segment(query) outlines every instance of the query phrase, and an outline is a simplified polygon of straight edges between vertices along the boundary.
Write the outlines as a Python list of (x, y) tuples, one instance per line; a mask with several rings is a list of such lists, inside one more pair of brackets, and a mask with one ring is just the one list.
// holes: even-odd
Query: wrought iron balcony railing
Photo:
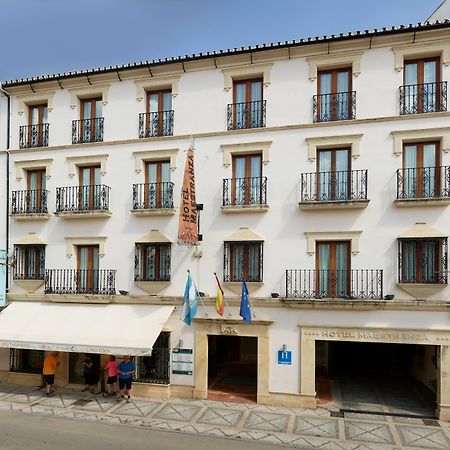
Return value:
[(406, 199), (421, 199), (450, 198), (450, 166), (440, 166), (435, 167), (406, 168), (397, 170), (397, 199), (401, 200)]
[(376, 269), (360, 270), (324, 270), (320, 269), (314, 270), (286, 270), (286, 298), (291, 299), (308, 299), (341, 298), (350, 300), (363, 299), (383, 299), (383, 270)]
[(245, 178), (239, 178), (223, 179), (223, 206), (240, 206), (263, 205), (267, 205), (267, 177), (249, 177)]
[(147, 113), (143, 113), (139, 114), (139, 138), (144, 138), (162, 136), (169, 136), (173, 135), (174, 114), (174, 110), (169, 110), (165, 111), (153, 112)]
[(67, 212), (78, 212), (101, 211), (109, 211), (109, 205), (110, 187), (103, 185), (87, 185), (83, 186), (61, 187), (56, 188), (56, 213)]
[(102, 270), (98, 269), (94, 270), (74, 269), (47, 269), (45, 272), (45, 294), (80, 294), (103, 295), (115, 295), (115, 286), (116, 270)]
[(227, 109), (227, 130), (233, 130), (266, 127), (266, 100), (261, 100), (259, 101), (246, 102), (238, 103), (228, 104)]
[(315, 123), (322, 122), (348, 120), (355, 119), (356, 115), (356, 91), (350, 91), (348, 92), (344, 92), (328, 94), (314, 95), (313, 98), (313, 120)]
[(170, 244), (151, 244), (137, 243), (135, 249), (134, 281), (170, 281), (171, 277), (171, 248)]
[(400, 114), (403, 115), (447, 111), (447, 81), (412, 85), (408, 85), (400, 86)]
[(49, 191), (45, 190), (23, 190), (19, 191), (11, 191), (11, 215), (34, 214), (48, 214), (47, 200)]
[(99, 118), (78, 120), (72, 120), (72, 144), (88, 143), (97, 142), (102, 142), (104, 133), (104, 117)]
[(25, 126), (20, 126), (19, 131), (19, 148), (27, 148), (44, 147), (48, 146), (49, 130), (49, 123), (44, 123), (42, 124), (37, 124)]
[(301, 174), (301, 202), (305, 203), (312, 202), (321, 202), (363, 200), (367, 200), (367, 194), (368, 170), (353, 170), (351, 171), (319, 172), (315, 173), (305, 173)]
[(173, 208), (173, 193), (174, 183), (170, 182), (160, 182), (157, 183), (133, 184), (133, 210), (150, 209), (154, 209)]
[(44, 280), (45, 272), (45, 245), (14, 245), (13, 272), (13, 280)]

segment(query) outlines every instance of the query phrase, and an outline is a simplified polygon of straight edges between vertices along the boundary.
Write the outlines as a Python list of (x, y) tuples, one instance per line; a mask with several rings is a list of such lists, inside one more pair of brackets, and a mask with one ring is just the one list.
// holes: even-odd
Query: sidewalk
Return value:
[[(70, 390), (60, 390), (51, 398), (34, 388), (4, 384), (0, 384), (0, 410), (9, 410), (30, 414), (63, 417), (71, 419), (129, 426), (204, 435), (233, 438), (287, 445), (303, 449), (345, 450), (450, 449), (450, 423), (406, 417), (356, 413), (340, 413), (339, 408), (358, 409), (362, 406), (348, 403), (323, 405), (315, 410), (268, 406), (251, 403), (233, 403), (207, 400), (175, 399), (164, 400), (156, 399), (133, 398), (131, 403), (117, 402), (115, 398), (93, 395)], [(386, 412), (380, 407), (380, 413)]]

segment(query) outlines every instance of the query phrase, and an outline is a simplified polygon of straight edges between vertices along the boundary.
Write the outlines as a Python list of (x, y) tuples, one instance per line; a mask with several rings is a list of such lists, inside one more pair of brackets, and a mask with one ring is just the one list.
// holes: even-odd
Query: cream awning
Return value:
[(0, 347), (92, 353), (126, 355), (150, 355), (154, 344), (173, 311), (174, 306), (115, 304), (83, 304), (61, 303), (27, 302), (16, 301), (11, 304), (0, 313)]
[(409, 238), (411, 239), (418, 238), (443, 238), (448, 237), (448, 235), (432, 227), (424, 222), (417, 222), (413, 227), (404, 232), (397, 237), (401, 239), (405, 239)]

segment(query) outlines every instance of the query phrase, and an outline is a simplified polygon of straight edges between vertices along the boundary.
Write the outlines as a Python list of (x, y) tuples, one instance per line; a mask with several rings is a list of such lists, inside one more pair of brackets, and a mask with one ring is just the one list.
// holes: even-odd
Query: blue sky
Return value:
[(441, 0), (269, 0), (0, 0), (0, 80), (6, 80), (132, 62), (263, 43), (283, 41), (305, 37), (419, 22), (425, 20), (441, 2)]

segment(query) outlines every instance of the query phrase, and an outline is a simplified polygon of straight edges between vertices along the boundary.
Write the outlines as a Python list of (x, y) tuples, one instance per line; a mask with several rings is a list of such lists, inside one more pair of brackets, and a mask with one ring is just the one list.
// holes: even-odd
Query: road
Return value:
[(112, 450), (184, 450), (188, 449), (203, 450), (272, 450), (280, 450), (280, 446), (228, 439), (171, 432), (156, 431), (149, 429), (139, 429), (132, 427), (85, 422), (53, 417), (31, 415), (7, 411), (0, 411), (0, 449), (11, 450)]

